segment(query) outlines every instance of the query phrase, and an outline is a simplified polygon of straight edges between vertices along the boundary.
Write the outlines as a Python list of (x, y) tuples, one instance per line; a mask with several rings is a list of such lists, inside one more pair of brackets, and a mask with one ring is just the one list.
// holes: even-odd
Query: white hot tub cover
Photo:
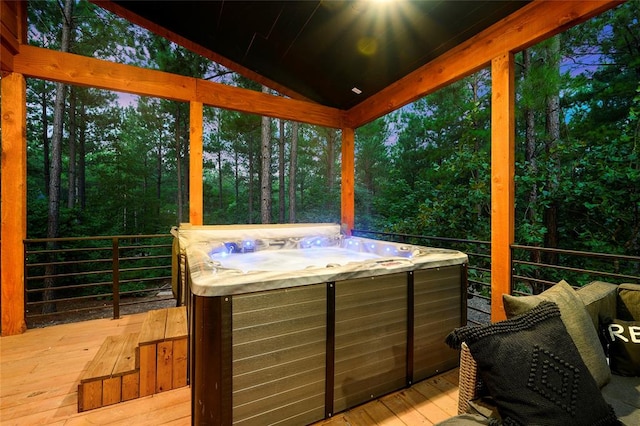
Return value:
[(217, 296), (243, 293), (381, 275), (467, 263), (467, 255), (458, 251), (344, 236), (337, 224), (240, 225), (198, 226), (184, 224), (172, 232), (178, 237), (181, 251), (186, 253), (190, 275), (191, 291), (198, 296)]

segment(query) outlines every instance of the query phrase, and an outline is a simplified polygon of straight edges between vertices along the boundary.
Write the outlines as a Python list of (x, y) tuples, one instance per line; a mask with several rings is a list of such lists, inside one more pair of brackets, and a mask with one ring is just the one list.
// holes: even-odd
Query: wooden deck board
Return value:
[(156, 310), (149, 311), (144, 325), (140, 334), (139, 341), (141, 345), (146, 344), (152, 344), (164, 340), (167, 317), (167, 309), (162, 309)]
[(186, 337), (187, 333), (187, 320), (186, 311), (184, 307), (175, 307), (168, 310), (166, 326), (165, 333), (165, 339), (168, 340), (180, 339)]
[[(0, 417), (2, 425), (24, 425), (39, 424), (67, 426), (92, 424), (129, 425), (158, 425), (185, 426), (191, 423), (190, 408), (191, 388), (184, 387), (80, 413), (77, 412), (77, 386), (84, 371), (106, 337), (112, 335), (124, 335), (141, 332), (145, 314), (136, 314), (117, 320), (103, 319), (30, 330), (21, 335), (0, 337)], [(417, 424), (431, 425), (456, 414), (457, 406), (457, 369), (418, 383), (411, 387), (336, 415), (332, 418), (318, 422), (314, 426), (327, 426), (346, 425), (355, 426), (372, 425), (397, 426)]]

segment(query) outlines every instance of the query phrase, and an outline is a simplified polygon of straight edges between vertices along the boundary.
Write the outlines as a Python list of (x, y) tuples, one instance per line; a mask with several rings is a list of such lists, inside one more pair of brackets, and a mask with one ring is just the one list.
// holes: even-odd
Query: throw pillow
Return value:
[(609, 348), (610, 366), (612, 372), (624, 376), (640, 376), (640, 321), (625, 321), (617, 319), (609, 323), (606, 327), (606, 335), (609, 341)]
[(640, 321), (640, 284), (621, 284), (618, 288), (617, 315), (617, 318), (628, 321)]
[(510, 295), (503, 295), (504, 307), (508, 318), (525, 313), (543, 301), (550, 301), (556, 303), (560, 309), (562, 321), (584, 361), (599, 387), (603, 387), (609, 382), (611, 374), (603, 348), (599, 343), (598, 333), (583, 303), (574, 289), (564, 280), (538, 295), (517, 297)]
[(612, 408), (605, 402), (597, 385), (584, 363), (560, 318), (560, 310), (556, 304), (544, 301), (526, 313), (504, 321), (482, 326), (467, 326), (454, 330), (447, 338), (447, 344), (458, 348), (463, 341), (467, 344), (477, 364), (481, 376), (496, 404), (504, 425), (615, 425), (619, 423)]

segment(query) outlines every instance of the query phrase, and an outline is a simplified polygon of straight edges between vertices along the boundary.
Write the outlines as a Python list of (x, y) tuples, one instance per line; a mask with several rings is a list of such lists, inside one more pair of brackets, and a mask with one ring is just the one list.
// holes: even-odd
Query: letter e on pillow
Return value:
[(640, 343), (640, 326), (629, 326), (629, 332), (631, 340), (634, 343)]

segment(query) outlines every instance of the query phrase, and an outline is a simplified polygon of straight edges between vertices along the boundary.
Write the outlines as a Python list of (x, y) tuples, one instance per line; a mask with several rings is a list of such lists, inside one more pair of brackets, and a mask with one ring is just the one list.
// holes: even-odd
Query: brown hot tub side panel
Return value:
[(191, 350), (192, 420), (193, 424), (221, 424), (258, 425), (269, 424), (296, 425), (312, 423), (456, 366), (458, 355), (444, 344), (446, 333), (463, 323), (465, 310), (466, 266), (462, 264), (415, 271), (236, 295), (210, 297), (191, 295)]

